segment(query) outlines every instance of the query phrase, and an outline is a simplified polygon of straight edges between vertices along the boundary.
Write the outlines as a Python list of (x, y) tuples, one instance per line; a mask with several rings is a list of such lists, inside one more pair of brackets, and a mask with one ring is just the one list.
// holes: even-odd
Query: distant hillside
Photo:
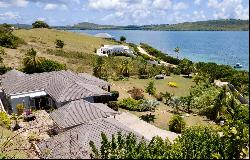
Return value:
[(32, 25), (26, 24), (10, 24), (13, 26), (20, 29), (31, 29), (32, 27)]
[(226, 30), (249, 30), (249, 20), (242, 20), (228, 19), (226, 20), (214, 20), (204, 21), (192, 22), (188, 22), (176, 24), (168, 25), (169, 24), (155, 25), (149, 25), (141, 26), (142, 29), (147, 30), (188, 30), (186, 31), (191, 30), (200, 31), (213, 30), (217, 31)]
[(118, 30), (156, 30), (177, 31), (248, 31), (249, 29), (249, 20), (224, 19), (226, 20), (212, 20), (206, 21), (188, 22), (176, 24), (164, 24), (154, 25), (156, 24), (150, 25), (145, 25), (141, 26), (133, 25), (124, 26), (104, 25), (100, 25), (92, 23), (85, 22), (76, 24), (72, 26), (60, 26), (54, 27), (52, 28), (63, 29), (78, 29), (87, 30), (85, 29), (94, 30), (117, 29)]

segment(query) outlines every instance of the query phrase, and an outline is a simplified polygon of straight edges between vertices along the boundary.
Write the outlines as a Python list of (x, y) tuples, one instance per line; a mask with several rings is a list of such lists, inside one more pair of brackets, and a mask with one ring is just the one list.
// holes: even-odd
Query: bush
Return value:
[(11, 121), (7, 114), (8, 113), (2, 112), (0, 112), (0, 126), (4, 127), (8, 129), (10, 129), (11, 125)]
[(0, 46), (0, 55), (5, 55), (6, 53), (3, 47)]
[(17, 113), (18, 117), (19, 116), (23, 114), (24, 110), (24, 105), (22, 104), (18, 104), (16, 105)]
[(179, 68), (175, 68), (174, 67), (173, 72), (175, 75), (180, 75), (181, 73), (181, 69)]
[(141, 108), (140, 104), (141, 105), (143, 101), (141, 100), (136, 100), (132, 98), (128, 98), (124, 99), (118, 103), (119, 105), (119, 107), (130, 110), (131, 111), (141, 111), (142, 106)]
[(178, 116), (173, 116), (170, 121), (169, 124), (169, 130), (173, 132), (180, 133), (184, 130), (185, 126), (185, 122), (184, 121), (181, 117), (177, 115)]
[(111, 91), (110, 94), (111, 92), (110, 100), (113, 101), (117, 101), (117, 100), (119, 97), (119, 92), (117, 91)]
[(126, 41), (126, 37), (125, 36), (121, 36), (120, 39), (121, 42), (125, 42)]
[(64, 70), (66, 69), (66, 65), (52, 60), (46, 59), (44, 60), (42, 60), (37, 66), (37, 71), (35, 72), (39, 73), (42, 72), (46, 72), (57, 71)]
[(168, 82), (168, 85), (171, 87), (178, 87), (176, 82)]
[(4, 74), (12, 69), (11, 67), (1, 66), (0, 67), (0, 75)]
[(115, 101), (109, 101), (107, 105), (107, 106), (116, 111), (118, 111), (119, 108), (119, 104)]
[(32, 23), (33, 28), (49, 28), (49, 25), (43, 21), (34, 21), (36, 22)]
[(139, 106), (141, 106), (140, 111), (154, 111), (157, 106), (157, 105), (161, 104), (157, 101), (155, 100), (144, 100), (142, 104)]
[(180, 137), (176, 139), (176, 141), (173, 146), (172, 150), (176, 151), (175, 152), (175, 156), (174, 159), (221, 159), (225, 159), (224, 155), (223, 158), (219, 155), (223, 153), (225, 148), (221, 145), (220, 140), (219, 134), (213, 130), (212, 129), (212, 128), (201, 126), (194, 126), (196, 127), (191, 127), (184, 130), (184, 131)]
[(143, 91), (143, 90), (139, 88), (133, 87), (134, 88), (128, 91), (128, 92), (131, 96), (132, 98), (136, 100), (143, 99), (144, 98)]
[(149, 93), (149, 95), (155, 95), (156, 91), (156, 89), (154, 85), (154, 82), (152, 81), (150, 82), (149, 82), (145, 89), (146, 93)]
[(63, 48), (65, 44), (64, 45), (64, 41), (57, 39), (55, 42), (56, 48)]

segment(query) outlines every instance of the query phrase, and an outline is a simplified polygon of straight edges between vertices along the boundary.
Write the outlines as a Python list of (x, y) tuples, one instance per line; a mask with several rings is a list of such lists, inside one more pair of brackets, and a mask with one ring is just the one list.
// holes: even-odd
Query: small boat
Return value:
[(233, 67), (236, 68), (242, 68), (243, 66), (239, 63), (235, 63), (237, 64)]

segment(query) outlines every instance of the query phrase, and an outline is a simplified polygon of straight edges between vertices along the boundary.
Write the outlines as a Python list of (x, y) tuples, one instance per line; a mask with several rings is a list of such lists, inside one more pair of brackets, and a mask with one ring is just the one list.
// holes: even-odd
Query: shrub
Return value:
[(49, 25), (43, 21), (34, 21), (36, 22), (32, 23), (33, 28), (49, 28)]
[(140, 111), (154, 111), (157, 106), (157, 105), (161, 104), (157, 101), (155, 100), (144, 100), (142, 104), (139, 106), (141, 106)]
[(150, 82), (149, 82), (145, 89), (146, 93), (149, 93), (149, 95), (155, 95), (156, 91), (156, 89), (154, 85), (154, 82), (152, 81)]
[(64, 64), (59, 63), (59, 62), (48, 59), (45, 59), (41, 61), (37, 66), (37, 71), (36, 71), (37, 73), (42, 72), (46, 72), (57, 71), (64, 70), (66, 69), (66, 65)]
[(11, 67), (1, 66), (0, 67), (0, 75), (7, 73), (6, 72), (11, 70), (12, 68)]
[(174, 67), (173, 72), (175, 75), (180, 75), (181, 73), (181, 69), (179, 68), (175, 68)]
[(184, 130), (185, 126), (185, 123), (183, 119), (181, 118), (183, 117), (181, 117), (177, 115), (178, 116), (173, 116), (170, 121), (169, 124), (169, 130), (173, 132), (180, 133)]
[(119, 105), (116, 101), (109, 101), (107, 105), (109, 105), (107, 106), (116, 111), (118, 111)]
[(171, 87), (178, 87), (176, 82), (168, 82), (168, 85)]
[(111, 92), (110, 100), (113, 101), (117, 101), (117, 100), (119, 97), (119, 92), (117, 91), (111, 91), (110, 94)]
[(16, 105), (17, 113), (18, 116), (23, 114), (24, 110), (24, 105), (22, 104), (18, 104)]
[(56, 48), (63, 48), (65, 44), (64, 45), (64, 41), (57, 39), (55, 42)]
[(223, 159), (226, 157), (222, 158), (220, 154), (224, 153), (224, 149), (220, 142), (220, 138), (218, 133), (213, 130), (212, 129), (212, 128), (201, 126), (194, 126), (196, 127), (191, 127), (184, 130), (184, 131), (180, 137), (176, 139), (176, 141), (174, 144), (172, 149), (176, 152), (175, 153), (174, 159)]
[(11, 121), (7, 114), (8, 113), (2, 112), (0, 112), (0, 126), (4, 127), (8, 129), (10, 129), (11, 125)]
[(165, 100), (165, 102), (163, 103), (168, 104), (169, 104), (169, 102), (172, 98), (174, 95), (166, 91), (167, 92), (163, 93), (162, 92), (159, 94), (163, 97), (161, 98)]
[(5, 55), (6, 53), (3, 47), (0, 46), (0, 55)]
[(132, 98), (127, 98), (125, 99), (124, 99), (118, 103), (119, 105), (119, 107), (130, 110), (131, 111), (141, 111), (141, 106), (139, 105), (141, 105), (143, 101), (141, 100), (136, 100)]
[(121, 42), (125, 42), (126, 41), (126, 37), (125, 36), (121, 36), (120, 39)]
[(133, 87), (134, 88), (128, 91), (128, 92), (131, 96), (133, 98), (136, 100), (143, 99), (144, 98), (143, 91), (143, 90), (139, 88)]

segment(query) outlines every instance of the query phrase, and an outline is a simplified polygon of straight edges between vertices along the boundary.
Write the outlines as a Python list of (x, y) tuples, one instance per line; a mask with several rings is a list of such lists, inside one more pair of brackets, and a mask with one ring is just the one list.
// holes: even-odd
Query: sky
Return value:
[(236, 19), (249, 19), (249, 0), (0, 0), (0, 23), (16, 23), (31, 24), (37, 20), (42, 20), (53, 26), (58, 25), (72, 25), (81, 22), (88, 22), (100, 24), (125, 25), (135, 25), (158, 24), (172, 24), (176, 23), (198, 21), (220, 19), (227, 19), (231, 18)]

